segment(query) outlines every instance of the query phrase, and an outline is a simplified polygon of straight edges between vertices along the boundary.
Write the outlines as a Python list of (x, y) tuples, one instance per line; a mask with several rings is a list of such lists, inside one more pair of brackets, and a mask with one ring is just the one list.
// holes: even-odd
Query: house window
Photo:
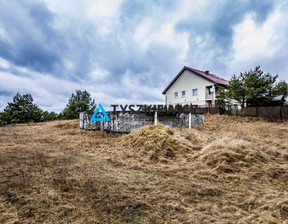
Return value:
[(198, 94), (198, 89), (192, 89), (192, 96), (197, 96)]
[(178, 99), (178, 92), (175, 92), (174, 95), (174, 99)]
[(182, 91), (182, 98), (185, 98), (185, 91)]

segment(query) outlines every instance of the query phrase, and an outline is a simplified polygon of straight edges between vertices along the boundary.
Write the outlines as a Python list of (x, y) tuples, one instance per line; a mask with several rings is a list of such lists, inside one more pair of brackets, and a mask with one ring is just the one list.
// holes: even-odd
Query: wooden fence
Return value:
[(287, 121), (288, 119), (288, 107), (286, 106), (272, 106), (270, 107), (248, 107), (241, 109), (233, 108), (229, 110), (226, 111), (226, 114), (240, 116), (260, 117), (268, 119), (271, 121), (274, 120), (278, 120)]
[(220, 114), (220, 107), (198, 107), (196, 110), (196, 114), (207, 114), (205, 113), (214, 114)]

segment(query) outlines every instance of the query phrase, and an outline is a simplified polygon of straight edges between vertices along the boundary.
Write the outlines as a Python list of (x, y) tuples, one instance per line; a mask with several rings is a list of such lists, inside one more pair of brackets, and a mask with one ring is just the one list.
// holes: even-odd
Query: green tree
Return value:
[(274, 95), (282, 95), (287, 96), (288, 94), (288, 85), (285, 81), (281, 81), (277, 83), (274, 89)]
[(236, 75), (233, 75), (231, 79), (227, 88), (228, 89), (227, 96), (227, 97), (236, 100), (243, 108), (245, 103), (246, 97), (246, 92), (244, 86), (244, 82), (243, 78), (239, 77), (236, 77)]
[(49, 121), (58, 120), (59, 118), (57, 114), (58, 113), (52, 112), (54, 111), (50, 112), (47, 111), (43, 112), (44, 120), (45, 121)]
[(10, 114), (6, 111), (2, 111), (4, 112), (0, 112), (0, 125), (4, 125), (12, 123), (11, 122), (11, 118)]
[(225, 89), (221, 88), (219, 88), (217, 92), (217, 97), (215, 102), (217, 106), (218, 105), (223, 111), (224, 113), (226, 106), (227, 105), (230, 103), (229, 94), (228, 96), (229, 92)]
[(68, 101), (68, 103), (62, 113), (64, 118), (69, 119), (75, 119), (79, 117), (79, 113), (82, 112), (86, 111), (89, 112), (93, 112), (96, 107), (96, 105), (94, 99), (92, 99), (90, 93), (85, 90), (84, 91), (78, 90), (77, 90), (75, 94), (73, 92), (72, 94)]
[(3, 124), (3, 122), (6, 124), (15, 123), (36, 122), (40, 120), (40, 118), (42, 111), (36, 104), (33, 104), (33, 98), (31, 94), (30, 93), (21, 95), (22, 94), (18, 93), (13, 97), (13, 102), (9, 103), (1, 114), (1, 119)]
[(264, 73), (260, 68), (258, 65), (255, 69), (244, 73), (240, 73), (238, 77), (234, 75), (230, 81), (228, 87), (229, 97), (237, 101), (243, 108), (245, 104), (251, 106), (259, 106), (264, 105), (270, 102), (275, 95), (275, 83), (278, 76), (279, 75), (273, 76), (268, 73)]

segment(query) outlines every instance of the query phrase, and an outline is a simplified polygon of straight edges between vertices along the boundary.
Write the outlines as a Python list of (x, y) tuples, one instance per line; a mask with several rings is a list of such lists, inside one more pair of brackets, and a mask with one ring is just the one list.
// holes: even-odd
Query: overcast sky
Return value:
[(0, 0), (0, 110), (2, 110), (17, 92), (24, 93), (31, 93), (36, 104), (45, 110), (59, 112), (64, 108), (70, 95), (78, 89), (90, 92), (95, 101), (104, 105), (117, 104), (140, 104), (164, 103), (164, 97), (161, 93), (170, 82), (185, 65), (201, 70), (205, 70), (229, 80), (233, 74), (239, 74), (260, 65), (261, 69), (274, 75), (279, 74), (279, 80), (288, 80), (288, 1), (284, 0), (181, 0), (80, 0)]

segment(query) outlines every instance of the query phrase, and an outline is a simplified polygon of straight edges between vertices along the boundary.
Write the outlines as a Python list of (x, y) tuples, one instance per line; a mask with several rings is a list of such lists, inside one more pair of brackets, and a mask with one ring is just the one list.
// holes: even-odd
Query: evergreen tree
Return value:
[(288, 85), (285, 81), (281, 81), (277, 83), (274, 89), (274, 95), (282, 95), (287, 96), (288, 94)]
[(15, 123), (35, 122), (39, 121), (42, 113), (42, 110), (35, 104), (33, 104), (33, 98), (31, 94), (30, 93), (21, 95), (22, 94), (18, 93), (13, 97), (13, 102), (9, 103), (8, 104), (2, 113), (0, 118), (2, 122), (6, 124)]
[(238, 77), (234, 75), (230, 81), (228, 87), (228, 93), (230, 98), (236, 100), (243, 108), (245, 104), (248, 106), (260, 106), (268, 104), (272, 100), (276, 93), (275, 88), (275, 83), (278, 76), (279, 75), (273, 76), (268, 73), (264, 73), (258, 65), (255, 69), (244, 73), (240, 73)]
[(44, 121), (49, 121), (58, 120), (59, 118), (57, 114), (58, 113), (52, 112), (54, 111), (50, 112), (46, 111), (42, 114), (44, 117)]
[(96, 105), (94, 99), (91, 98), (90, 93), (85, 90), (84, 91), (78, 90), (77, 90), (75, 94), (73, 92), (69, 99), (68, 103), (62, 113), (64, 118), (69, 119), (75, 119), (79, 117), (79, 113), (82, 112), (86, 111), (89, 112), (93, 112), (96, 107)]
[(228, 94), (229, 94), (227, 90), (222, 88), (219, 88), (217, 93), (217, 97), (215, 102), (220, 108), (222, 113), (224, 113), (226, 109), (225, 107), (230, 103), (230, 100)]

